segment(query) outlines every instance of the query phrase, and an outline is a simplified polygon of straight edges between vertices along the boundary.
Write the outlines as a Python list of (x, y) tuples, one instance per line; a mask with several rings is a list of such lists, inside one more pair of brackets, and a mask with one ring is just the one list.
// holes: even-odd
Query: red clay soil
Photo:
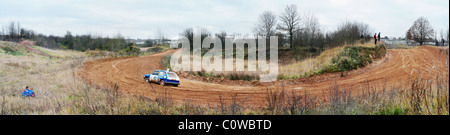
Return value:
[(114, 58), (97, 60), (85, 63), (80, 72), (80, 76), (84, 79), (96, 85), (107, 85), (110, 83), (114, 83), (118, 84), (120, 90), (129, 94), (148, 97), (152, 99), (156, 99), (162, 97), (166, 91), (176, 103), (181, 104), (187, 102), (198, 105), (208, 105), (215, 106), (220, 104), (219, 95), (222, 95), (222, 100), (227, 103), (231, 102), (233, 94), (237, 94), (238, 100), (243, 101), (245, 106), (261, 107), (266, 105), (267, 89), (276, 90), (280, 90), (284, 88), (289, 94), (293, 91), (299, 94), (308, 93), (313, 96), (324, 97), (328, 94), (330, 90), (336, 86), (341, 90), (345, 89), (352, 92), (352, 96), (361, 95), (363, 91), (367, 91), (368, 85), (372, 88), (391, 90), (392, 87), (397, 88), (408, 88), (408, 84), (411, 74), (420, 73), (423, 77), (428, 78), (437, 73), (447, 73), (448, 79), (448, 55), (441, 53), (439, 49), (432, 47), (421, 47), (413, 49), (402, 49), (388, 50), (386, 57), (373, 63), (368, 67), (356, 70), (349, 73), (341, 79), (340, 74), (327, 74), (315, 77), (292, 80), (282, 80), (271, 83), (240, 86), (240, 81), (225, 81), (225, 83), (208, 83), (180, 75), (181, 83), (180, 87), (166, 86), (146, 83), (142, 78), (144, 74), (148, 74), (156, 70), (165, 69), (161, 64), (161, 60), (164, 55), (176, 52), (172, 50), (162, 53), (153, 55), (138, 57)]
[(23, 40), (18, 43), (23, 46), (29, 51), (35, 54), (36, 54), (48, 57), (53, 58), (53, 56), (47, 54), (35, 48), (33, 48), (33, 45), (36, 43), (33, 41), (27, 40)]

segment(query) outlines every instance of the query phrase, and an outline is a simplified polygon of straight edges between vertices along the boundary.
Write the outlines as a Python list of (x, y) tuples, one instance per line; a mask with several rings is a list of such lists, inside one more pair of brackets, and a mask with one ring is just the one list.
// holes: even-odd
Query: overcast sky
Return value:
[(174, 38), (186, 28), (191, 27), (203, 27), (214, 33), (222, 31), (233, 33), (252, 34), (259, 15), (265, 10), (269, 10), (279, 15), (288, 4), (296, 4), (300, 13), (310, 12), (315, 14), (319, 19), (322, 30), (327, 31), (335, 30), (339, 24), (346, 20), (355, 20), (369, 24), (374, 32), (381, 32), (385, 36), (402, 37), (412, 23), (421, 16), (426, 17), (438, 33), (443, 29), (445, 33), (449, 26), (449, 0), (221, 0), (106, 0), (0, 0), (0, 25), (7, 26), (11, 21), (20, 22), (21, 26), (48, 35), (56, 35), (63, 36), (68, 30), (75, 34), (96, 34), (106, 36), (112, 36), (120, 33), (127, 38), (154, 38), (158, 27), (168, 38)]

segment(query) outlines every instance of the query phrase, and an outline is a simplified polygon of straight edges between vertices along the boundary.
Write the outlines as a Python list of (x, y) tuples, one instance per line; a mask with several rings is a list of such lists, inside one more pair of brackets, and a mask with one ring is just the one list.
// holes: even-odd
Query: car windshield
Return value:
[(171, 72), (166, 74), (169, 76), (167, 77), (174, 78), (178, 78), (176, 74)]

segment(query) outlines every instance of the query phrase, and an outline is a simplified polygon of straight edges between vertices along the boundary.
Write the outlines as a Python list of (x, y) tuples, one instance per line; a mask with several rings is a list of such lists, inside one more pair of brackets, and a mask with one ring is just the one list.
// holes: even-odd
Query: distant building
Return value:
[(390, 38), (387, 36), (383, 37), (382, 36), (381, 41), (383, 41), (385, 44), (390, 45), (401, 45), (399, 44), (407, 45), (408, 43), (408, 41), (401, 37), (397, 38), (393, 37), (395, 38)]
[[(394, 38), (396, 37), (390, 38), (386, 36), (384, 37), (382, 37), (381, 40), (382, 41), (386, 44), (389, 45), (414, 45), (412, 46), (420, 45), (420, 43), (416, 42), (415, 41), (406, 39), (402, 37)], [(441, 46), (440, 42), (436, 42), (436, 40), (432, 39), (428, 39), (422, 44), (425, 45), (430, 45), (437, 46)]]
[(129, 43), (141, 44), (145, 44), (146, 40), (149, 40), (147, 39), (127, 39), (125, 40)]

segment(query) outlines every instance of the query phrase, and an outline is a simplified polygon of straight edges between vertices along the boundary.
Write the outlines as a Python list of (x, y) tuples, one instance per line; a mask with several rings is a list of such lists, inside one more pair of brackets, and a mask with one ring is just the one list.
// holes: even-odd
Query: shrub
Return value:
[(378, 45), (374, 48), (358, 46), (352, 46), (346, 47), (342, 53), (335, 58), (332, 59), (332, 65), (323, 69), (325, 72), (330, 73), (348, 71), (364, 67), (373, 62), (372, 60), (374, 59), (378, 59), (382, 57), (386, 54), (386, 49), (384, 45)]
[(231, 73), (227, 75), (221, 75), (224, 76), (226, 78), (228, 78), (230, 80), (243, 80), (248, 81), (259, 80), (259, 76), (255, 74), (248, 74), (244, 72), (238, 72), (236, 73)]
[(121, 54), (132, 55), (138, 55), (140, 53), (140, 49), (136, 48), (136, 45), (134, 43), (130, 43), (127, 48), (126, 48), (122, 50), (121, 49)]
[(160, 46), (155, 47), (151, 48), (146, 51), (147, 53), (154, 54), (162, 52), (165, 50), (166, 50), (166, 49)]
[(13, 47), (7, 46), (1, 46), (0, 49), (4, 50), (6, 54), (14, 55), (15, 56), (19, 55), (23, 55), (23, 53), (19, 51), (20, 50)]
[(162, 57), (164, 58), (161, 59), (161, 63), (165, 68), (170, 69), (171, 69), (170, 62), (170, 61), (172, 54), (168, 54)]

